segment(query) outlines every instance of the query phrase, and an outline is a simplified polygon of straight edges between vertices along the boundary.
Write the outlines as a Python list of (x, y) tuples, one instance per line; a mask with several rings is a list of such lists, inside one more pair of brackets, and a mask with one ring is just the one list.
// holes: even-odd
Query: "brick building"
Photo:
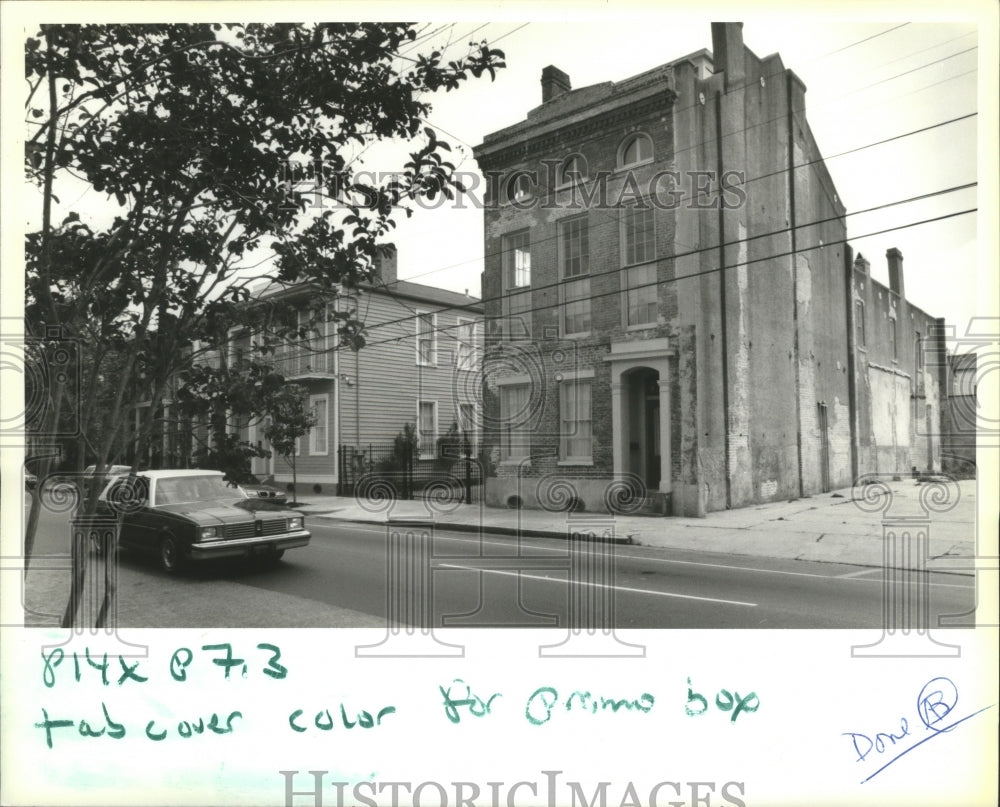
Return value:
[(629, 480), (651, 511), (687, 515), (804, 495), (849, 485), (859, 473), (931, 469), (938, 465), (942, 351), (939, 323), (904, 300), (901, 254), (889, 250), (891, 289), (871, 281), (866, 262), (846, 245), (845, 211), (805, 119), (805, 86), (776, 54), (762, 59), (744, 46), (740, 23), (712, 24), (713, 51), (702, 50), (623, 81), (572, 89), (570, 76), (550, 65), (542, 73), (542, 104), (529, 111), (525, 120), (487, 136), (474, 153), (488, 179), (483, 290), (487, 327), (483, 396), (486, 434), (495, 466), (486, 484), (489, 505), (608, 508), (612, 479)]
[(945, 472), (962, 477), (974, 476), (976, 465), (977, 426), (983, 423), (977, 396), (977, 355), (973, 353), (956, 354), (949, 354), (947, 358), (950, 374), (948, 399), (943, 414), (943, 434), (941, 450), (942, 468)]

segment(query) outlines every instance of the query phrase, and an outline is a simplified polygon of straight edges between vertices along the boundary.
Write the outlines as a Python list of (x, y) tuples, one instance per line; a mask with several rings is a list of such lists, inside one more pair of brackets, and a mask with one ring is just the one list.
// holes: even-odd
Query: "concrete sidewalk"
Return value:
[[(528, 537), (566, 537), (572, 531), (602, 535), (611, 530), (615, 540), (648, 546), (763, 557), (847, 563), (863, 566), (883, 566), (885, 542), (882, 536), (895, 524), (910, 521), (905, 528), (914, 533), (923, 523), (929, 534), (927, 569), (973, 573), (961, 559), (975, 556), (976, 480), (950, 482), (945, 486), (908, 479), (871, 486), (865, 496), (851, 488), (799, 499), (710, 513), (704, 518), (667, 518), (597, 513), (566, 514), (532, 510), (514, 510), (473, 505), (432, 506), (422, 500), (362, 503), (350, 497), (304, 495), (300, 510), (320, 520), (384, 524), (391, 521), (428, 520), (443, 528), (476, 533), (517, 534)], [(916, 568), (923, 562), (915, 557), (899, 565)]]

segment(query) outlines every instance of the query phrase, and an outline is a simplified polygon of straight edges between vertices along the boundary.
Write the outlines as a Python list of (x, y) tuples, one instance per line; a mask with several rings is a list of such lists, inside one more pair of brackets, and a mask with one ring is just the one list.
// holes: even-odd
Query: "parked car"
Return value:
[(241, 486), (251, 499), (255, 498), (264, 500), (269, 505), (278, 505), (282, 506), (287, 505), (288, 501), (287, 495), (278, 489), (268, 485), (253, 483), (246, 483)]
[(104, 513), (121, 513), (120, 546), (155, 553), (162, 569), (171, 575), (179, 572), (189, 563), (210, 559), (258, 556), (269, 562), (278, 562), (286, 549), (307, 546), (312, 536), (305, 528), (303, 513), (286, 509), (261, 511), (255, 507), (255, 500), (238, 487), (228, 485), (221, 471), (199, 470), (158, 470), (141, 472), (133, 476), (124, 475), (112, 479), (99, 497), (99, 509)]
[[(108, 481), (117, 476), (128, 474), (132, 471), (131, 466), (125, 465), (109, 465), (102, 476), (98, 481), (101, 487), (105, 487)], [(83, 487), (85, 493), (89, 491), (92, 481), (96, 475), (96, 465), (91, 464), (85, 468), (83, 474)]]

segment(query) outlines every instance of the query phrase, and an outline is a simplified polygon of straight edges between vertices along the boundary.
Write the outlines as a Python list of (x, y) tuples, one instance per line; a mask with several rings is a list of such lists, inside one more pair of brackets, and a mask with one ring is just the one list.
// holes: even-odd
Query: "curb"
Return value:
[[(456, 523), (436, 522), (428, 519), (410, 518), (391, 519), (386, 521), (377, 521), (328, 515), (318, 515), (315, 517), (327, 521), (345, 523), (368, 524), (403, 527), (423, 527), (435, 525), (444, 529), (460, 532), (481, 533), (499, 535), (543, 538), (568, 539), (567, 532), (563, 531), (508, 527), (493, 525), (473, 525), (465, 523)], [(626, 545), (635, 544), (633, 532), (622, 536), (616, 536), (607, 542)], [(591, 530), (581, 536), (586, 540), (598, 541), (602, 540)]]
[[(322, 515), (317, 517), (327, 522), (361, 524), (402, 527), (423, 527), (434, 525), (457, 532), (480, 533), (497, 535), (542, 538), (567, 539), (567, 533), (562, 531), (535, 529), (522, 529), (493, 525), (473, 525), (465, 523), (443, 523), (421, 518), (400, 518), (383, 521)], [(736, 552), (723, 554), (730, 554), (746, 558), (764, 558), (774, 560), (804, 561), (818, 563), (836, 563), (870, 569), (884, 568), (881, 564), (865, 559), (836, 559), (796, 557), (790, 557), (785, 555)], [(655, 549), (675, 549), (683, 551), (719, 552), (708, 548), (694, 549), (690, 547), (672, 547), (647, 544), (635, 541), (635, 533), (628, 533), (621, 537), (617, 536), (609, 542), (621, 545), (643, 546)], [(974, 576), (974, 574), (952, 569), (935, 569), (932, 562), (939, 558), (932, 558), (926, 571), (938, 574), (946, 574), (964, 577)], [(909, 571), (911, 567), (903, 566), (893, 566), (894, 570)], [(588, 540), (599, 540), (594, 533), (590, 531)]]

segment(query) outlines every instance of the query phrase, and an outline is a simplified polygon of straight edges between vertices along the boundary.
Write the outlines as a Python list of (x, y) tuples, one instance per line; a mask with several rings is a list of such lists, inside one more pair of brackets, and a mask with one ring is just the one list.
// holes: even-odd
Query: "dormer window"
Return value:
[(620, 150), (618, 164), (620, 168), (626, 168), (650, 162), (653, 158), (652, 142), (647, 135), (640, 133), (632, 136), (623, 143)]

